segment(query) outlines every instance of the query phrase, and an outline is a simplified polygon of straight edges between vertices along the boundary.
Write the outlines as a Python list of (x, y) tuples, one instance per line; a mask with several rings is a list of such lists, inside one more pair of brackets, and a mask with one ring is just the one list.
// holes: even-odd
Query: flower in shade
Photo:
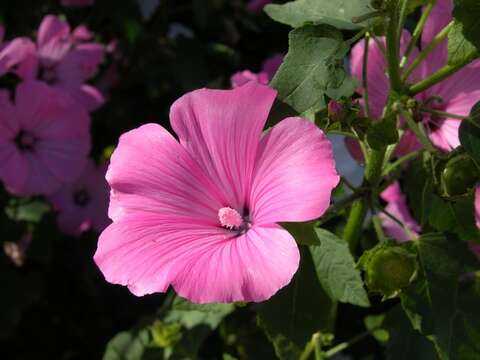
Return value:
[(477, 185), (476, 189), (475, 187), (475, 198), (474, 202), (475, 216), (476, 225), (480, 230), (480, 185)]
[[(419, 233), (421, 229), (419, 225), (412, 216), (407, 206), (406, 198), (401, 191), (399, 183), (395, 182), (384, 190), (381, 195), (381, 197), (387, 204), (384, 208), (388, 215), (383, 212), (379, 215), (385, 232), (388, 236), (398, 241), (402, 242), (418, 238)], [(404, 225), (401, 226), (395, 219)], [(409, 228), (407, 232), (405, 228)]]
[[(427, 89), (416, 96), (417, 100), (422, 106), (438, 112), (444, 112), (467, 116), (473, 106), (480, 97), (480, 61), (476, 61), (431, 88)], [(374, 118), (380, 118), (386, 102), (388, 91), (388, 79), (385, 72), (386, 65), (383, 53), (376, 43), (372, 41), (369, 45), (369, 60), (367, 70), (368, 77), (367, 81), (369, 94), (369, 103), (371, 114)], [(459, 146), (458, 132), (460, 121), (456, 119), (424, 112), (421, 119), (433, 144), (442, 151), (449, 151)], [(452, 4), (450, 0), (440, 0), (436, 5), (431, 16), (426, 24), (422, 37), (422, 46), (427, 45), (438, 31), (451, 20), (451, 12)], [(432, 53), (412, 74), (409, 79), (412, 83), (425, 78), (448, 63), (447, 42), (443, 41)], [(353, 48), (351, 57), (352, 69), (352, 74), (361, 81), (362, 77), (362, 63), (365, 41), (361, 41)], [(401, 149), (403, 153), (418, 149), (421, 145), (412, 136), (408, 129), (405, 136), (410, 136)], [(407, 44), (411, 36), (405, 31), (402, 36), (402, 44)], [(361, 95), (364, 89), (359, 89)]]
[(63, 183), (75, 180), (80, 174), (85, 165), (90, 146), (89, 125), (89, 117), (84, 108), (61, 91), (38, 81), (20, 83), (16, 89), (15, 104), (12, 104), (6, 96), (2, 95), (0, 101), (0, 177), (9, 192), (19, 195), (50, 194), (57, 190)]
[(24, 42), (23, 46), (16, 50), (15, 54), (25, 53), (20, 64), (21, 70), (16, 73), (24, 80), (40, 79), (67, 92), (76, 100), (82, 104), (90, 111), (94, 110), (103, 104), (104, 99), (100, 92), (94, 87), (85, 83), (96, 74), (99, 65), (103, 62), (104, 54), (104, 46), (98, 43), (90, 42), (92, 35), (86, 27), (82, 25), (71, 31), (70, 27), (67, 22), (53, 15), (47, 15), (42, 21), (38, 30), (37, 43), (33, 44), (29, 39), (22, 38)]
[(91, 6), (94, 4), (95, 0), (61, 0), (61, 2), (62, 6), (69, 7), (82, 7)]
[(258, 73), (254, 73), (249, 70), (245, 70), (235, 73), (231, 78), (231, 84), (233, 88), (241, 86), (249, 82), (250, 81), (254, 81), (266, 85), (274, 76), (283, 61), (284, 55), (280, 53), (278, 53), (268, 58), (263, 62), (261, 71)]
[(114, 153), (106, 176), (111, 188), (109, 215), (114, 222), (101, 234), (94, 259), (108, 282), (125, 285), (138, 296), (156, 292), (165, 292), (170, 285), (182, 296), (198, 303), (266, 300), (278, 290), (289, 283), (299, 265), (299, 250), (293, 237), (276, 223), (305, 221), (319, 218), (329, 206), (332, 188), (340, 181), (335, 169), (331, 145), (324, 134), (313, 124), (299, 117), (285, 119), (262, 135), (262, 131), (276, 94), (273, 89), (253, 82), (232, 90), (198, 90), (185, 95), (173, 104), (170, 115), (171, 125), (178, 136), (179, 142), (160, 125), (148, 124), (122, 135)]
[(106, 228), (110, 222), (108, 216), (109, 188), (105, 178), (107, 167), (107, 163), (96, 167), (93, 161), (89, 161), (81, 176), (73, 183), (64, 185), (58, 192), (49, 197), (49, 201), (58, 212), (57, 222), (61, 231), (69, 235), (77, 236), (90, 229), (100, 232)]
[(248, 4), (247, 5), (247, 9), (252, 12), (257, 13), (263, 10), (263, 9), (266, 5), (271, 3), (271, 0), (250, 0)]

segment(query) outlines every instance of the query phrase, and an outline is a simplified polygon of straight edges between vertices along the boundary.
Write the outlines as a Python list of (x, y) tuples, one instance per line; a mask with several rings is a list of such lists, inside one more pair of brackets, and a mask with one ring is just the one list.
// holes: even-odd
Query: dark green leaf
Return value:
[(478, 49), (480, 49), (480, 38), (478, 35), (478, 30), (480, 27), (480, 2), (477, 0), (454, 0), (454, 5), (453, 15), (456, 20), (463, 25), (463, 33), (466, 39)]
[(322, 288), (317, 276), (310, 252), (306, 249), (302, 249), (302, 254), (300, 267), (291, 283), (265, 303), (260, 304), (258, 311), (258, 320), (260, 325), (265, 331), (269, 339), (273, 343), (277, 355), (282, 359), (297, 359), (314, 332), (329, 330), (333, 327), (334, 311), (334, 305)]
[[(279, 98), (300, 113), (306, 112), (312, 108), (318, 110), (326, 105), (324, 99), (325, 94), (333, 91), (336, 97), (351, 96), (352, 87), (343, 85), (345, 81), (349, 81), (344, 69), (343, 59), (349, 48), (343, 41), (341, 33), (330, 26), (313, 26), (309, 25), (292, 31), (289, 36), (289, 50), (284, 61), (272, 81), (271, 85), (278, 90)], [(341, 93), (333, 90), (343, 89)]]
[(463, 146), (469, 155), (476, 161), (477, 165), (480, 165), (480, 101), (472, 109), (470, 115), (470, 121), (462, 121), (459, 131), (459, 136), (460, 142)]
[(440, 359), (474, 359), (473, 354), (478, 354), (480, 341), (480, 318), (477, 305), (471, 308), (472, 295), (478, 305), (480, 297), (469, 290), (471, 285), (465, 275), (478, 267), (478, 263), (463, 242), (437, 234), (423, 235), (415, 244), (420, 261), (422, 276), (417, 283), (401, 295), (402, 305), (415, 329), (421, 332), (433, 342), (438, 353)]
[(437, 196), (433, 196), (431, 200), (432, 200), (432, 204), (431, 209), (429, 216), (429, 221), (430, 225), (438, 231), (442, 232), (447, 231), (451, 229), (455, 226), (456, 222), (455, 215), (451, 205)]
[(466, 241), (470, 241), (480, 243), (480, 230), (477, 228), (475, 218), (474, 198), (474, 194), (470, 193), (467, 197), (463, 197), (455, 200), (454, 202), (450, 202), (449, 205), (456, 221), (455, 226), (455, 230), (458, 235), (462, 240)]
[(378, 150), (384, 148), (389, 145), (398, 142), (398, 133), (396, 125), (396, 119), (385, 119), (381, 121), (374, 124), (368, 129), (367, 134), (367, 141), (370, 146), (374, 149)]
[(335, 235), (323, 229), (315, 229), (317, 236), (320, 241), (320, 246), (311, 246), (310, 249), (318, 277), (324, 289), (333, 301), (334, 300), (364, 307), (371, 306), (360, 275), (360, 271), (355, 268), (355, 263), (348, 246), (347, 242), (339, 238)]
[(266, 13), (273, 19), (278, 22), (289, 25), (296, 28), (304, 25), (307, 23), (332, 25), (340, 29), (345, 29), (352, 30), (365, 26), (367, 22), (356, 24), (352, 22), (352, 18), (364, 15), (374, 10), (369, 6), (370, 0), (340, 0), (336, 1), (324, 0), (295, 0), (282, 5), (278, 5), (272, 4), (265, 7)]
[(185, 299), (177, 296), (174, 301), (172, 305), (172, 310), (191, 311), (198, 311), (207, 313), (211, 313), (228, 314), (234, 310), (235, 306), (232, 304), (217, 303), (207, 304), (196, 304), (192, 303)]
[(450, 31), (448, 35), (448, 63), (453, 64), (460, 63), (472, 57), (475, 53), (477, 51), (474, 45), (465, 38), (463, 34), (463, 25), (456, 21), (453, 27)]
[(151, 341), (150, 329), (146, 328), (139, 329), (121, 332), (108, 342), (103, 358), (103, 360), (134, 360), (163, 359), (163, 351), (160, 349), (150, 349), (149, 345)]
[(315, 231), (315, 224), (311, 222), (305, 223), (282, 223), (282, 227), (284, 227), (295, 239), (298, 244), (303, 245), (318, 245), (320, 244)]

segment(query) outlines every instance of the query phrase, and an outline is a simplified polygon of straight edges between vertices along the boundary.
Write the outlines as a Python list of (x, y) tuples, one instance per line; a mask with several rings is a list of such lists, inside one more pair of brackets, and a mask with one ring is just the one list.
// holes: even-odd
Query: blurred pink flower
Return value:
[(87, 164), (81, 176), (73, 183), (65, 185), (57, 192), (48, 198), (55, 209), (59, 212), (57, 220), (58, 225), (61, 231), (69, 235), (78, 236), (83, 232), (92, 229), (99, 232), (103, 231), (111, 222), (108, 217), (109, 189), (105, 176), (107, 168), (107, 164), (103, 164), (98, 167), (90, 160)]
[(58, 189), (63, 183), (75, 180), (80, 174), (86, 162), (86, 158), (89, 150), (89, 115), (82, 107), (61, 91), (38, 81), (21, 82), (16, 89), (14, 105), (3, 95), (0, 104), (0, 178), (9, 192), (19, 195), (50, 194)]
[[(468, 116), (469, 112), (480, 96), (480, 61), (476, 61), (440, 83), (416, 96), (418, 101), (435, 110)], [(369, 45), (368, 80), (369, 102), (371, 113), (374, 118), (380, 118), (387, 99), (388, 89), (388, 79), (386, 75), (386, 63), (382, 52), (375, 41), (371, 41)], [(460, 123), (458, 119), (438, 117), (427, 113), (423, 113), (423, 123), (427, 130), (430, 139), (435, 146), (444, 151), (449, 151), (459, 146), (458, 130)], [(442, 0), (436, 6), (431, 17), (427, 23), (422, 38), (422, 45), (430, 42), (432, 36), (451, 20), (451, 2)], [(437, 47), (431, 56), (418, 67), (409, 78), (412, 82), (425, 78), (449, 61), (445, 42)], [(362, 64), (364, 49), (364, 40), (354, 46), (351, 56), (352, 74), (361, 81), (362, 77)], [(413, 141), (411, 137), (407, 142), (410, 147), (404, 147), (403, 151), (411, 151), (420, 148), (418, 141)], [(402, 36), (402, 48), (410, 40), (410, 35), (405, 31)], [(359, 89), (360, 95), (364, 89)]]
[(475, 219), (477, 227), (480, 229), (480, 185), (477, 185), (476, 189), (475, 190), (475, 207), (474, 205), (475, 211)]
[(91, 6), (94, 4), (95, 0), (61, 0), (61, 2), (62, 6), (69, 7), (82, 7)]
[(20, 267), (24, 265), (28, 249), (30, 246), (32, 239), (32, 232), (26, 232), (19, 240), (14, 242), (12, 241), (6, 241), (3, 243), (3, 247), (5, 255), (10, 259), (15, 266)]
[(240, 71), (231, 76), (231, 84), (233, 88), (241, 86), (249, 82), (250, 81), (254, 81), (261, 84), (267, 85), (273, 77), (283, 61), (284, 55), (280, 53), (278, 53), (266, 59), (262, 65), (261, 73), (254, 73), (249, 70)]
[(54, 15), (46, 15), (39, 27), (36, 46), (28, 39), (23, 38), (22, 47), (16, 50), (15, 54), (22, 57), (21, 68), (17, 73), (24, 80), (40, 79), (69, 93), (73, 98), (81, 103), (91, 112), (104, 103), (103, 95), (94, 87), (85, 83), (96, 74), (99, 65), (104, 61), (104, 47), (101, 43), (84, 42), (90, 40), (92, 35), (86, 27), (82, 25), (71, 32), (69, 24)]
[(320, 217), (329, 205), (332, 190), (340, 180), (336, 172), (331, 143), (315, 125), (301, 118), (287, 118), (262, 135), (263, 128), (276, 95), (273, 89), (251, 81), (244, 86), (231, 90), (214, 90), (204, 89), (188, 93), (173, 104), (170, 115), (171, 124), (181, 143), (159, 125), (148, 124), (122, 135), (106, 176), (111, 188), (109, 215), (114, 222), (101, 234), (94, 259), (108, 282), (129, 286), (131, 292), (139, 296), (156, 292), (165, 292), (171, 284), (179, 295), (197, 303), (245, 301), (264, 301), (290, 282), (299, 265), (299, 252), (294, 238), (276, 223), (306, 221)]
[(272, 0), (250, 0), (248, 4), (247, 5), (247, 9), (252, 12), (256, 13), (261, 12), (266, 5), (271, 3)]
[(401, 191), (399, 183), (395, 182), (382, 192), (381, 197), (387, 204), (384, 210), (405, 225), (410, 230), (410, 234), (397, 222), (383, 212), (379, 215), (385, 232), (388, 236), (398, 241), (402, 242), (410, 240), (413, 240), (411, 235), (417, 238), (421, 229), (418, 224), (412, 216), (407, 206), (406, 199)]

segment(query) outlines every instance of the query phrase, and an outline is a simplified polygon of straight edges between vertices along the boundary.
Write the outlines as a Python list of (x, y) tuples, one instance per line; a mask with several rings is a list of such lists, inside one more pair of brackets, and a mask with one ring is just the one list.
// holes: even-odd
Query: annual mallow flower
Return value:
[[(384, 190), (381, 195), (381, 197), (387, 204), (385, 207), (385, 211), (404, 225), (402, 226), (396, 221), (385, 213), (381, 212), (379, 216), (381, 220), (385, 233), (390, 237), (398, 241), (403, 242), (417, 238), (421, 229), (419, 225), (411, 215), (407, 205), (406, 199), (401, 190), (399, 183), (395, 182)], [(406, 231), (405, 227), (409, 229)]]
[[(421, 105), (432, 110), (467, 116), (473, 106), (480, 97), (480, 62), (476, 61), (433, 87), (415, 96)], [(375, 41), (371, 41), (369, 45), (369, 60), (367, 69), (370, 110), (374, 118), (380, 118), (386, 102), (388, 91), (388, 81), (385, 71), (385, 60), (382, 52)], [(461, 122), (457, 119), (425, 113), (423, 115), (422, 121), (427, 130), (429, 138), (435, 146), (444, 151), (449, 151), (459, 146), (458, 129)], [(451, 20), (451, 0), (442, 0), (437, 3), (432, 16), (426, 24), (422, 37), (422, 42), (424, 46), (429, 43), (434, 35), (446, 24)], [(437, 70), (449, 61), (445, 42), (440, 45), (428, 59), (422, 62), (418, 69), (408, 79), (413, 82), (425, 78)], [(364, 42), (362, 41), (355, 45), (351, 55), (352, 73), (357, 79), (362, 80), (362, 62), (364, 50)], [(410, 146), (403, 149), (406, 153), (420, 147), (418, 142), (410, 142), (411, 138), (407, 141)], [(411, 37), (405, 31), (402, 36), (402, 44), (407, 44)], [(364, 90), (360, 89), (360, 94)]]
[(86, 158), (90, 148), (89, 125), (89, 116), (85, 109), (63, 92), (38, 81), (21, 82), (16, 89), (14, 105), (7, 97), (2, 96), (0, 102), (0, 178), (9, 192), (19, 195), (50, 194), (58, 189), (63, 183), (75, 180), (80, 174), (86, 163)]
[(74, 182), (69, 184), (65, 184), (58, 192), (49, 197), (49, 201), (58, 212), (57, 223), (61, 231), (69, 235), (77, 236), (86, 231), (92, 229), (99, 232), (103, 231), (107, 227), (110, 222), (108, 216), (109, 188), (105, 178), (107, 168), (107, 164), (96, 166), (93, 161), (89, 161), (86, 166), (81, 176)]
[(277, 53), (272, 56), (268, 58), (263, 62), (261, 71), (259, 73), (255, 73), (249, 70), (240, 71), (231, 76), (231, 84), (233, 88), (243, 85), (250, 81), (254, 81), (265, 85), (269, 83), (272, 79), (283, 61), (284, 55), (280, 53)]
[(104, 54), (104, 46), (94, 42), (88, 42), (92, 35), (85, 26), (79, 26), (72, 32), (68, 23), (53, 15), (47, 15), (42, 21), (38, 30), (36, 46), (29, 40), (28, 49), (32, 49), (23, 60), (23, 70), (19, 75), (24, 81), (38, 78), (69, 93), (73, 98), (81, 103), (90, 111), (99, 107), (104, 101), (103, 97), (97, 89), (86, 82), (96, 74), (99, 65), (103, 62)]
[(197, 303), (247, 301), (264, 301), (290, 282), (299, 265), (299, 250), (293, 237), (277, 223), (305, 221), (319, 218), (329, 206), (332, 189), (339, 183), (331, 146), (324, 133), (313, 124), (299, 117), (286, 118), (262, 135), (262, 131), (276, 94), (273, 89), (253, 82), (232, 90), (198, 90), (187, 94), (173, 104), (170, 114), (171, 126), (179, 138), (179, 142), (160, 125), (148, 124), (122, 135), (114, 153), (106, 176), (111, 188), (109, 215), (114, 222), (101, 234), (94, 259), (108, 282), (127, 286), (137, 296), (164, 291), (171, 285), (179, 295)]

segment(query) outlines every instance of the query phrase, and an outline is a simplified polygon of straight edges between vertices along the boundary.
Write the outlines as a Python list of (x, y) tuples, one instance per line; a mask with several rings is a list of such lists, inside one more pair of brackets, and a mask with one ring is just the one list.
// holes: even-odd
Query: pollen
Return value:
[(218, 211), (218, 215), (219, 219), (221, 225), (229, 229), (233, 229), (238, 228), (242, 225), (243, 221), (243, 219), (241, 215), (236, 210), (229, 207), (223, 207)]

